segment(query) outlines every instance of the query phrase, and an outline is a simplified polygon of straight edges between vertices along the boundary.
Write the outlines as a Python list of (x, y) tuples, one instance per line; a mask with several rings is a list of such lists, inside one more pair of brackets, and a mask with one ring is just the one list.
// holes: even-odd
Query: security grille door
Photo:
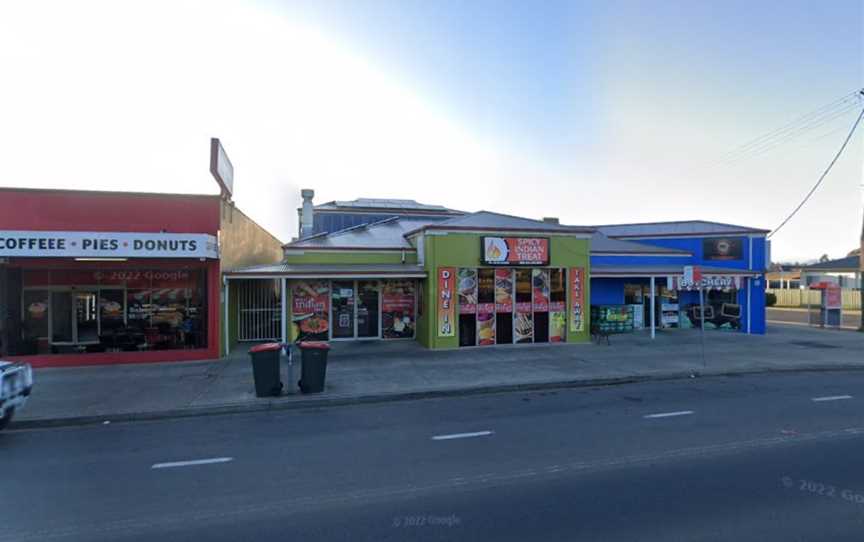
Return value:
[(239, 327), (238, 340), (243, 341), (281, 340), (281, 281), (277, 279), (248, 279), (231, 281), (231, 287), (237, 289), (237, 297), (239, 312)]

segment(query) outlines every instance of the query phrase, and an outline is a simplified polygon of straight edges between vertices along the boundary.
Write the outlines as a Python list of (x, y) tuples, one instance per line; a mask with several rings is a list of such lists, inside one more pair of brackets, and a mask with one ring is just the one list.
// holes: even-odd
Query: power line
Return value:
[(856, 90), (834, 101), (815, 110), (805, 114), (778, 128), (760, 136), (725, 153), (720, 157), (720, 161), (730, 158), (736, 154), (749, 150), (751, 147), (763, 144), (767, 140), (775, 138), (803, 124), (811, 122), (821, 117), (835, 113), (838, 108), (841, 109), (848, 107), (850, 101), (859, 99), (859, 92)]
[[(767, 238), (771, 238), (775, 234), (791, 220), (810, 198), (823, 181), (843, 152), (851, 139), (861, 120), (864, 115), (864, 109), (863, 107), (849, 133), (840, 148), (816, 183), (801, 202), (792, 212), (780, 225), (767, 235)], [(859, 92), (864, 96), (864, 89)]]
[(734, 156), (728, 157), (719, 161), (717, 166), (728, 166), (746, 160), (758, 157), (773, 150), (782, 145), (794, 140), (807, 133), (817, 129), (835, 120), (843, 117), (850, 112), (855, 110), (859, 107), (859, 103), (849, 103), (842, 109), (831, 112), (821, 117), (813, 119), (775, 138), (766, 140), (755, 146)]

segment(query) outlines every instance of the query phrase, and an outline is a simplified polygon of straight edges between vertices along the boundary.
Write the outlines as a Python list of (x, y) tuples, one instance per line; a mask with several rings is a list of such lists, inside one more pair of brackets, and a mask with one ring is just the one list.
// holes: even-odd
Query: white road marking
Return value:
[(152, 465), (151, 469), (173, 468), (178, 467), (194, 466), (229, 462), (234, 459), (231, 457), (218, 457), (216, 458), (171, 462), (157, 463)]
[(831, 401), (839, 400), (852, 399), (852, 395), (839, 395), (835, 396), (831, 396), (817, 397), (810, 399), (814, 402), (818, 402)]
[(464, 438), (468, 438), (492, 435), (495, 432), (486, 430), (488, 431), (482, 431), (466, 433), (449, 434), (433, 436), (431, 440), (447, 440)]
[(672, 417), (677, 416), (689, 415), (694, 413), (694, 411), (686, 410), (688, 411), (679, 411), (653, 414), (642, 416), (647, 419), (660, 418)]

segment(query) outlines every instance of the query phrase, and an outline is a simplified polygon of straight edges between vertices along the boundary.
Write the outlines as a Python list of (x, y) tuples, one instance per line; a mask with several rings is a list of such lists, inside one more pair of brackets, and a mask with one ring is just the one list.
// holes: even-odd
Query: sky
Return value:
[[(749, 153), (734, 149), (864, 87), (864, 1), (740, 2), (638, 1), (569, 2), (369, 0), (265, 1), (0, 1), (0, 186), (196, 193), (219, 193), (208, 170), (210, 137), (220, 137), (234, 165), (237, 206), (285, 242), (296, 236), (300, 188), (314, 188), (316, 203), (362, 197), (406, 198), (467, 211), (488, 210), (579, 225), (701, 219), (772, 229), (798, 204), (836, 153), (860, 110), (851, 108), (821, 124), (775, 139), (776, 145)], [(860, 245), (864, 167), (863, 125), (819, 190), (789, 224), (772, 238), (775, 262), (841, 256)]]

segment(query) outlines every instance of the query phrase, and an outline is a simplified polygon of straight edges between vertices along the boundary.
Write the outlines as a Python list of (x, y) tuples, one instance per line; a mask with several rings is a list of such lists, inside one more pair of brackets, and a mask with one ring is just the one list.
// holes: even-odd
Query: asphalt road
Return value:
[[(808, 310), (773, 308), (766, 308), (766, 317), (769, 322), (781, 322), (797, 324), (808, 324)], [(861, 324), (861, 317), (860, 312), (853, 312), (844, 310), (842, 317), (842, 326), (857, 329)]]
[(0, 434), (0, 541), (85, 540), (108, 541), (371, 540), (860, 540), (864, 523), (864, 372), (791, 374), (703, 379), (586, 389), (507, 394), (348, 407), (56, 429), (22, 430)]

